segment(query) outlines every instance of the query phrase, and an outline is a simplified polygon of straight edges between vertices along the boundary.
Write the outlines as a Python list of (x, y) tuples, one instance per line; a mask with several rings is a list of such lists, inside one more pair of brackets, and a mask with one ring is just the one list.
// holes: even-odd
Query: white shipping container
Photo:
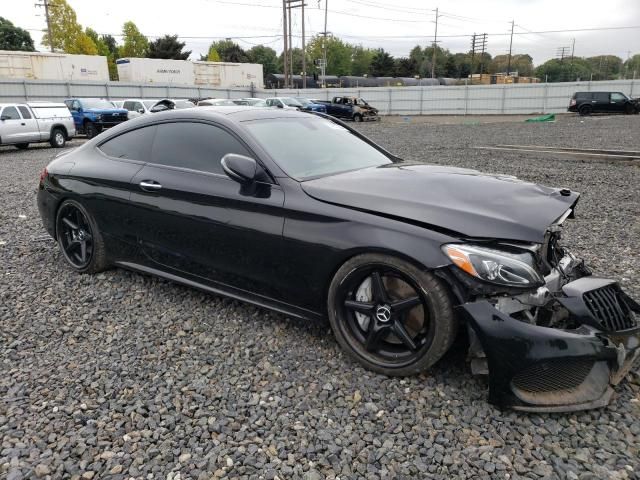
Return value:
[(11, 51), (0, 51), (0, 78), (47, 80), (80, 80), (109, 81), (107, 61), (105, 56), (79, 55), (73, 55), (52, 53)]
[(264, 88), (263, 73), (263, 67), (261, 64), (199, 61), (193, 63), (195, 72), (195, 84), (226, 88), (237, 87), (249, 87), (253, 84), (255, 88)]
[(136, 58), (120, 58), (116, 62), (119, 80), (125, 82), (157, 83), (170, 84), (180, 84), (193, 85), (195, 81), (193, 65), (192, 62), (181, 60)]

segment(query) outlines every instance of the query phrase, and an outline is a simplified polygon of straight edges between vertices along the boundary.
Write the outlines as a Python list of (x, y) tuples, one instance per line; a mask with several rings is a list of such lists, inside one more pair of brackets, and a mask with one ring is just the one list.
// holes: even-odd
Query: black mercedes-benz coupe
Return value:
[(585, 264), (560, 244), (561, 224), (573, 215), (580, 194), (466, 169), (406, 163), (338, 120), (320, 114), (242, 107), (208, 107), (166, 112), (127, 121), (52, 161), (41, 174), (37, 201), (45, 228), (57, 241), (68, 264), (79, 273), (94, 273), (114, 265), (155, 275), (210, 292), (229, 296), (297, 317), (328, 320), (342, 348), (367, 368), (388, 375), (411, 375), (428, 369), (445, 354), (461, 329), (467, 331), (472, 371), (489, 375), (489, 400), (495, 404), (533, 411), (577, 410), (607, 405), (614, 389), (640, 354), (639, 306), (612, 280), (593, 277)]

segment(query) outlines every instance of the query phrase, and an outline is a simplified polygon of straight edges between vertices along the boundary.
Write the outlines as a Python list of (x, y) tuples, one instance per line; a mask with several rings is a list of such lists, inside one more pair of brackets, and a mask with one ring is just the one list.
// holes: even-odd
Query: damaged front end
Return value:
[[(460, 304), (457, 308), (459, 316), (468, 324), (471, 366), (474, 373), (489, 374), (489, 401), (499, 406), (528, 411), (547, 412), (580, 410), (605, 406), (611, 401), (614, 386), (624, 378), (640, 355), (640, 305), (628, 296), (614, 280), (593, 277), (583, 263), (560, 245), (560, 224), (573, 213), (569, 211), (548, 228), (544, 244), (518, 245), (501, 243), (493, 244), (491, 248), (530, 252), (532, 265), (537, 274), (529, 274), (513, 260), (507, 261), (501, 278), (499, 261), (491, 258), (492, 249), (478, 248), (480, 257), (473, 259), (474, 247), (453, 248), (447, 253), (457, 267), (450, 267), (446, 273), (457, 287)], [(512, 282), (528, 280), (528, 287), (520, 287)], [(494, 274), (488, 282), (486, 276)]]

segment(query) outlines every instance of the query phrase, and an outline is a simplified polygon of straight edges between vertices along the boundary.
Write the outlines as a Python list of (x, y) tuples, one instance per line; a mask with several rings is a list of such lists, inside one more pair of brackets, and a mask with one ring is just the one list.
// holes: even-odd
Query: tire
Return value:
[(416, 374), (426, 370), (439, 360), (451, 346), (457, 333), (457, 323), (448, 289), (442, 281), (429, 272), (423, 271), (410, 263), (392, 256), (377, 254), (363, 254), (350, 259), (336, 272), (329, 289), (327, 303), (330, 323), (338, 342), (345, 352), (368, 369), (390, 376), (403, 376)]
[(355, 114), (353, 118), (354, 122), (362, 122), (363, 120), (362, 115), (358, 114)]
[(64, 131), (60, 128), (54, 128), (51, 133), (50, 141), (49, 142), (52, 147), (57, 148), (63, 148), (66, 143), (66, 137)]
[[(98, 273), (108, 268), (108, 264), (104, 242), (94, 219), (81, 204), (73, 200), (65, 200), (58, 209), (56, 216), (56, 239), (64, 259), (70, 267), (79, 273)], [(81, 243), (85, 243), (84, 250)]]
[(94, 137), (100, 133), (98, 129), (93, 123), (89, 122), (87, 122), (84, 127), (85, 133), (87, 138), (90, 139), (94, 138)]
[(29, 147), (29, 143), (18, 143), (20, 144), (15, 144), (15, 147), (21, 150), (24, 150), (28, 148)]
[(633, 105), (629, 104), (628, 103), (625, 107), (625, 113), (628, 115), (632, 115), (638, 113), (638, 109), (636, 109)]
[(593, 109), (591, 105), (582, 105), (579, 109), (578, 111), (580, 116), (587, 116), (592, 114)]

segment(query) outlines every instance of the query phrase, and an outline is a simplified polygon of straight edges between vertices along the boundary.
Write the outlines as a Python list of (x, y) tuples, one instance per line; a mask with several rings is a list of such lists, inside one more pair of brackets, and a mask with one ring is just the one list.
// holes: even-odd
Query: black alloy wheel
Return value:
[(445, 288), (437, 278), (402, 260), (382, 255), (368, 254), (350, 260), (338, 272), (330, 288), (329, 311), (331, 324), (338, 340), (343, 348), (369, 369), (389, 375), (406, 375), (420, 372), (428, 368), (442, 356), (452, 343), (456, 330), (451, 304)]
[(65, 259), (76, 271), (83, 273), (94, 273), (105, 269), (107, 265), (103, 241), (95, 223), (83, 206), (72, 200), (66, 200), (59, 208), (56, 219), (56, 233), (57, 241)]
[(587, 116), (591, 114), (593, 110), (592, 106), (587, 104), (588, 105), (582, 105), (579, 109), (579, 114), (582, 116)]

